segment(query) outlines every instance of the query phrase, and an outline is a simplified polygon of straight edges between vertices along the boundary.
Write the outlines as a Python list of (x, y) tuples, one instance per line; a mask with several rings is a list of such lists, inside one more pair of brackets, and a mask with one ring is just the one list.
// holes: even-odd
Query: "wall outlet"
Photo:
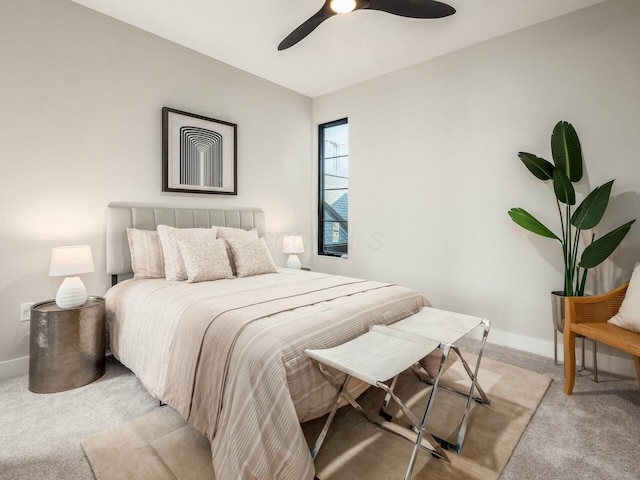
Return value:
[(30, 307), (36, 303), (34, 302), (29, 302), (27, 303), (22, 303), (20, 306), (20, 322), (23, 322), (30, 321)]

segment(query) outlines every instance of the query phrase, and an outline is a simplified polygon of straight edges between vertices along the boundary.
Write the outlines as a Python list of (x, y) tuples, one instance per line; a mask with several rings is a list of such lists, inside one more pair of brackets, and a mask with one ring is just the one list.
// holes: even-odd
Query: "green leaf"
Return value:
[(521, 160), (530, 172), (539, 179), (544, 180), (548, 180), (552, 178), (554, 168), (554, 165), (548, 161), (533, 154), (523, 152), (519, 152), (518, 155)]
[(544, 237), (560, 240), (555, 234), (524, 209), (520, 208), (512, 208), (508, 213), (512, 220), (523, 228)]
[(583, 230), (594, 228), (600, 222), (607, 208), (614, 179), (595, 189), (587, 196), (576, 210), (571, 219), (571, 224), (578, 229)]
[(635, 220), (633, 220), (610, 232), (602, 237), (592, 242), (583, 252), (579, 266), (586, 269), (592, 268), (598, 265), (608, 258), (618, 246), (627, 234)]
[(553, 172), (553, 185), (556, 198), (562, 203), (570, 205), (575, 205), (575, 191), (571, 182), (563, 170), (556, 168)]
[(567, 177), (573, 182), (579, 181), (582, 177), (582, 169), (583, 163), (580, 143), (576, 132), (573, 126), (569, 122), (561, 121), (556, 124), (552, 134), (551, 143), (552, 155), (557, 168), (563, 170)]

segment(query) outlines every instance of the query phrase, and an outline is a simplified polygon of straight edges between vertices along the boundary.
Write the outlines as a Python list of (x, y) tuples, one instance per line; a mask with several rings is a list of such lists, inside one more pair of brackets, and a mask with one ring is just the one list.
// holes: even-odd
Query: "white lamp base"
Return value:
[(56, 304), (61, 308), (69, 309), (81, 306), (87, 301), (87, 292), (85, 287), (80, 278), (76, 276), (77, 277), (66, 277), (57, 292), (56, 297)]
[(287, 268), (296, 269), (301, 269), (301, 263), (299, 259), (296, 254), (290, 254), (290, 255), (287, 260), (286, 266)]

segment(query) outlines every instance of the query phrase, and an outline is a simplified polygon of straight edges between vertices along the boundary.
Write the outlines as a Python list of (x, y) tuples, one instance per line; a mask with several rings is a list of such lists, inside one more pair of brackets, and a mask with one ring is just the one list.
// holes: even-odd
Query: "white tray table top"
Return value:
[(429, 307), (425, 307), (419, 312), (411, 316), (387, 326), (392, 329), (396, 329), (423, 337), (434, 339), (446, 344), (453, 344), (480, 325), (483, 320), (482, 318), (438, 309)]
[(337, 369), (374, 386), (379, 382), (384, 382), (396, 376), (414, 364), (439, 347), (440, 341), (434, 340), (381, 325), (374, 325), (370, 331), (350, 341), (332, 348), (317, 350), (305, 350), (306, 354), (320, 363)]

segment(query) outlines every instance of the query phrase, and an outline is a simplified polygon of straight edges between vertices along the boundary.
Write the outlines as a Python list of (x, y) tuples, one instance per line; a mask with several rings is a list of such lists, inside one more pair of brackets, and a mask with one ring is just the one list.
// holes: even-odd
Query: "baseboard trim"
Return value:
[(10, 360), (2, 362), (0, 362), (0, 380), (5, 380), (23, 375), (28, 374), (29, 368), (29, 356), (19, 358)]
[[(524, 336), (508, 332), (496, 330), (492, 328), (487, 339), (488, 343), (521, 350), (553, 359), (553, 342)], [(609, 372), (630, 377), (636, 377), (633, 361), (630, 357), (623, 357), (600, 351), (609, 348), (599, 343), (597, 358), (599, 371)], [(29, 356), (16, 359), (0, 362), (0, 380), (4, 380), (27, 374), (29, 369)], [(587, 367), (591, 367), (591, 342), (588, 341), (586, 345), (587, 354), (585, 356)], [(559, 361), (562, 362), (563, 354), (562, 336), (558, 335), (558, 353)], [(577, 359), (580, 354), (579, 347), (577, 347)], [(621, 352), (620, 355), (627, 355)]]
[[(553, 341), (542, 340), (502, 331), (491, 329), (487, 342), (493, 344), (517, 349), (547, 357), (553, 359)], [(636, 377), (635, 368), (631, 356), (625, 353), (607, 346), (599, 343), (597, 348), (598, 352), (597, 354), (598, 370), (634, 378)], [(585, 346), (585, 361), (587, 368), (592, 367), (592, 342), (588, 340)], [(558, 359), (559, 363), (563, 363), (563, 339), (562, 334), (558, 334)], [(581, 358), (581, 343), (579, 339), (576, 343), (576, 356), (578, 364), (580, 364)]]

